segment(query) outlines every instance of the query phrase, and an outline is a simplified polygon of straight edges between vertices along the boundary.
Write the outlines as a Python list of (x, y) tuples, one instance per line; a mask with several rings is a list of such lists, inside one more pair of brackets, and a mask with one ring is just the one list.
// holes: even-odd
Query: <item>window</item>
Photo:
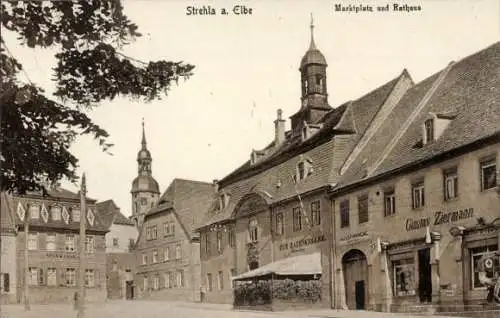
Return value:
[(249, 223), (249, 237), (251, 242), (255, 242), (258, 241), (258, 222), (256, 219), (252, 219)]
[(30, 204), (29, 207), (29, 214), (31, 219), (39, 219), (40, 211), (40, 206), (35, 204)]
[(297, 166), (298, 172), (298, 180), (301, 180), (305, 178), (305, 163), (303, 162), (299, 162)]
[(47, 285), (50, 286), (56, 286), (57, 284), (57, 272), (56, 268), (48, 268), (47, 271)]
[(73, 235), (66, 235), (65, 244), (65, 250), (69, 252), (73, 252), (76, 250), (75, 245), (75, 236)]
[(129, 251), (133, 249), (135, 245), (135, 239), (133, 238), (129, 238), (129, 247), (128, 245)]
[(181, 257), (181, 247), (179, 243), (177, 246), (176, 244), (175, 251), (175, 255), (176, 259), (180, 259)]
[(424, 122), (425, 134), (425, 144), (434, 140), (434, 123), (433, 119), (429, 119)]
[(234, 229), (230, 228), (228, 232), (228, 243), (230, 247), (235, 247), (235, 236)]
[(302, 229), (302, 215), (300, 206), (295, 208), (293, 208), (293, 230), (294, 232), (301, 231)]
[(157, 226), (156, 225), (152, 227), (152, 239), (157, 239), (158, 236), (156, 235), (158, 234), (157, 230)]
[(217, 250), (218, 253), (222, 253), (223, 249), (222, 242), (222, 231), (218, 230), (216, 234)]
[(52, 206), (50, 210), (51, 212), (52, 220), (56, 221), (60, 221), (61, 219), (61, 207), (57, 206)]
[(85, 272), (85, 282), (84, 282), (86, 287), (94, 287), (95, 285), (95, 273), (93, 269), (86, 269)]
[(412, 185), (412, 205), (413, 209), (417, 209), (422, 207), (425, 205), (424, 184), (424, 183), (425, 182), (421, 181), (417, 183)]
[(284, 233), (284, 216), (282, 212), (278, 212), (276, 215), (276, 235), (283, 235)]
[(170, 272), (168, 272), (164, 274), (164, 288), (171, 288), (170, 279)]
[(153, 290), (158, 290), (159, 288), (159, 275), (157, 274), (156, 273), (153, 277), (153, 285), (152, 283)]
[(152, 263), (157, 263), (158, 261), (158, 251), (156, 250), (153, 251), (152, 259)]
[(183, 270), (179, 270), (178, 269), (176, 278), (177, 280), (177, 287), (184, 287), (184, 274)]
[(89, 254), (93, 254), (95, 251), (95, 241), (94, 236), (88, 235), (85, 238), (85, 252)]
[(174, 235), (174, 223), (172, 222), (166, 222), (162, 225), (164, 226), (164, 236), (169, 236)]
[(56, 234), (47, 234), (46, 241), (46, 249), (49, 251), (55, 251), (56, 249)]
[(74, 208), (72, 210), (72, 216), (73, 222), (80, 222), (80, 209)]
[(9, 273), (0, 273), (0, 293), (6, 292), (6, 293), (10, 291), (10, 278)]
[(35, 267), (30, 267), (29, 270), (28, 284), (31, 285), (38, 285), (39, 281), (39, 269)]
[(413, 257), (405, 259), (397, 260), (392, 262), (393, 268), (393, 278), (394, 296), (402, 296), (415, 295), (416, 291), (415, 280), (415, 266)]
[(29, 233), (28, 236), (28, 250), (37, 250), (38, 246), (38, 233)]
[(144, 206), (147, 205), (147, 199), (145, 198), (140, 198), (140, 204)]
[(212, 275), (213, 274), (209, 273), (207, 275), (207, 287), (208, 291), (212, 291), (213, 288), (212, 283)]
[(166, 261), (170, 260), (170, 248), (168, 245), (166, 248), (165, 246), (164, 253), (164, 261)]
[(345, 200), (341, 202), (340, 203), (340, 226), (341, 228), (346, 227), (348, 227), (350, 222), (349, 219), (349, 200)]
[[(485, 260), (488, 259), (487, 255), (493, 252), (498, 251), (498, 246), (495, 244), (492, 245), (484, 246), (476, 248), (470, 249), (471, 261), (471, 281), (472, 279), (471, 286), (472, 289), (484, 288), (485, 286), (479, 279), (479, 272), (484, 268), (486, 264)], [(492, 265), (491, 263), (492, 270), (485, 271), (488, 278), (494, 278), (496, 272), (500, 271), (499, 257), (492, 257)], [(483, 264), (480, 263), (483, 262)]]
[(394, 189), (390, 189), (385, 191), (384, 192), (384, 216), (388, 216), (392, 215), (396, 213), (395, 200), (395, 191)]
[(223, 273), (224, 272), (220, 271), (218, 273), (218, 290), (223, 290), (224, 286), (223, 281)]
[(481, 190), (485, 190), (496, 187), (497, 185), (496, 164), (496, 158), (490, 160), (481, 162), (480, 166), (481, 170)]
[(322, 86), (320, 85), (322, 85), (323, 79), (322, 75), (318, 74), (316, 76), (316, 85)]
[(66, 268), (65, 273), (65, 284), (68, 286), (75, 286), (76, 284), (76, 272), (75, 268)]
[(368, 195), (363, 195), (359, 197), (358, 198), (358, 214), (359, 224), (368, 222), (369, 220), (368, 207)]
[(113, 237), (112, 240), (112, 246), (116, 248), (119, 247), (119, 239), (117, 237)]
[(451, 168), (453, 169), (448, 169), (443, 172), (444, 184), (444, 198), (446, 201), (457, 197), (458, 195), (458, 181), (457, 168)]
[(210, 246), (209, 233), (207, 233), (204, 235), (205, 241), (204, 247), (206, 255), (210, 255)]
[(146, 229), (146, 238), (147, 240), (151, 240), (151, 229), (152, 228), (148, 227)]
[(142, 265), (147, 265), (147, 256), (144, 252), (142, 255)]
[(313, 226), (320, 225), (321, 223), (321, 216), (320, 205), (320, 201), (315, 201), (311, 203), (311, 214), (312, 224)]
[(148, 278), (149, 277), (145, 276), (143, 278), (143, 290), (148, 290)]

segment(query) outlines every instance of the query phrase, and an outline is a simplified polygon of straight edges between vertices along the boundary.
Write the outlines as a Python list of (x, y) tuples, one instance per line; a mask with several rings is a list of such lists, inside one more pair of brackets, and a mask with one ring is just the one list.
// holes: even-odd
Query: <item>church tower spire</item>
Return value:
[(309, 50), (315, 50), (317, 49), (316, 46), (314, 39), (314, 24), (313, 15), (311, 12), (310, 34), (311, 33), (310, 45)]
[(145, 214), (156, 204), (159, 196), (159, 187), (157, 181), (153, 178), (151, 165), (152, 163), (152, 157), (150, 152), (147, 147), (144, 118), (142, 120), (142, 131), (141, 148), (137, 154), (138, 172), (138, 176), (133, 180), (131, 192), (132, 198), (132, 218), (138, 227), (142, 226)]

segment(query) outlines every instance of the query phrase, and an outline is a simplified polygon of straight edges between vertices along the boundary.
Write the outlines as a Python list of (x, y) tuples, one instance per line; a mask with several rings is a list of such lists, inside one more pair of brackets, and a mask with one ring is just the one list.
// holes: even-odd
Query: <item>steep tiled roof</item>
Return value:
[[(59, 189), (54, 191), (49, 191), (46, 196), (43, 196), (35, 194), (28, 194), (21, 196), (12, 196), (12, 207), (15, 213), (13, 213), (15, 224), (22, 226), (24, 222), (17, 213), (17, 210), (21, 205), (27, 214), (28, 212), (28, 204), (35, 203), (45, 207), (49, 215), (46, 223), (43, 217), (42, 209), (40, 209), (40, 217), (37, 219), (30, 219), (30, 226), (45, 228), (60, 229), (65, 229), (78, 231), (80, 227), (80, 222), (73, 221), (70, 210), (73, 206), (79, 209), (80, 201), (75, 199), (80, 197), (80, 195), (64, 189)], [(86, 229), (90, 231), (107, 232), (109, 227), (98, 217), (98, 214), (94, 204), (95, 200), (87, 198), (86, 200), (89, 208), (95, 216), (93, 224), (90, 223), (88, 219), (86, 219)], [(61, 220), (53, 220), (50, 208), (53, 205), (67, 208), (70, 215), (68, 224), (61, 217)]]
[[(400, 77), (397, 77), (356, 100), (344, 104), (326, 113), (320, 121), (324, 126), (311, 138), (303, 141), (299, 138), (290, 138), (277, 150), (269, 157), (253, 165), (247, 162), (225, 178), (220, 181), (221, 189), (231, 197), (227, 206), (222, 212), (218, 207), (217, 202), (213, 202), (203, 224), (205, 226), (231, 219), (234, 215), (236, 205), (247, 194), (252, 192), (259, 193), (271, 204), (295, 197), (299, 193), (303, 193), (328, 186), (331, 182), (336, 182), (336, 173), (332, 173), (334, 157), (334, 135), (350, 134), (354, 137), (351, 143), (346, 144), (346, 147), (353, 147), (358, 138), (358, 134), (362, 134), (367, 128), (379, 109), (391, 92)], [(301, 155), (313, 162), (314, 172), (304, 180), (296, 185), (293, 179), (295, 169)], [(342, 123), (350, 122), (352, 125)]]
[[(409, 164), (415, 163), (493, 135), (500, 132), (500, 66), (500, 41), (493, 45), (454, 64), (444, 79), (413, 123), (409, 127), (385, 159), (375, 171), (374, 176)], [(422, 126), (425, 119), (430, 113), (442, 113), (445, 112), (456, 112), (456, 117), (450, 121), (449, 125), (438, 139), (421, 147), (414, 147), (422, 138)]]
[(105, 201), (96, 203), (96, 206), (100, 217), (103, 222), (109, 226), (113, 224), (127, 225), (134, 226), (134, 222), (129, 219), (122, 214), (119, 207), (115, 204), (113, 200), (110, 199)]
[[(482, 139), (500, 134), (500, 80), (500, 41), (491, 46), (458, 62), (431, 76), (409, 89), (389, 116), (357, 158), (342, 177), (336, 191), (341, 192), (346, 187), (355, 186), (358, 182), (376, 177), (403, 167), (411, 166)], [(422, 145), (423, 122), (429, 118), (430, 114), (436, 114), (438, 118), (444, 118), (450, 121), (445, 130), (435, 141)], [(402, 124), (410, 118), (408, 127)], [(415, 107), (419, 104), (423, 105), (420, 111)], [(409, 117), (415, 109), (414, 117)]]
[(175, 178), (160, 198), (156, 206), (147, 213), (146, 218), (157, 213), (170, 209), (176, 214), (182, 226), (190, 237), (194, 234), (194, 229), (198, 228), (203, 220), (203, 216), (208, 209), (214, 196), (213, 184), (209, 183)]

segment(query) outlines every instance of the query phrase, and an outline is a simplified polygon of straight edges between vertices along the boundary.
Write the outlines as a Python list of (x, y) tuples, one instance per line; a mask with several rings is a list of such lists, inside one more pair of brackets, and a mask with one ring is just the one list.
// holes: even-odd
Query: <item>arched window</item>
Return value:
[(258, 223), (256, 219), (252, 219), (249, 223), (249, 233), (250, 241), (254, 242), (258, 240)]

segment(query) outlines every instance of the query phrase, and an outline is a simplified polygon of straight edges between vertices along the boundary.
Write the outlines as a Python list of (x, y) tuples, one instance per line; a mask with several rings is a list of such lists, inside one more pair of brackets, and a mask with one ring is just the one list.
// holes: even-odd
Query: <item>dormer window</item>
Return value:
[(305, 178), (305, 163), (303, 162), (299, 162), (297, 167), (298, 171), (298, 179), (301, 180)]
[(227, 207), (229, 199), (229, 195), (226, 193), (221, 193), (219, 197), (219, 210), (222, 211)]
[(424, 129), (425, 133), (424, 140), (426, 144), (434, 140), (434, 119), (427, 119), (424, 123)]
[(312, 162), (310, 159), (301, 159), (297, 164), (296, 168), (296, 172), (295, 181), (297, 182), (305, 179), (310, 175), (311, 175), (313, 171)]

